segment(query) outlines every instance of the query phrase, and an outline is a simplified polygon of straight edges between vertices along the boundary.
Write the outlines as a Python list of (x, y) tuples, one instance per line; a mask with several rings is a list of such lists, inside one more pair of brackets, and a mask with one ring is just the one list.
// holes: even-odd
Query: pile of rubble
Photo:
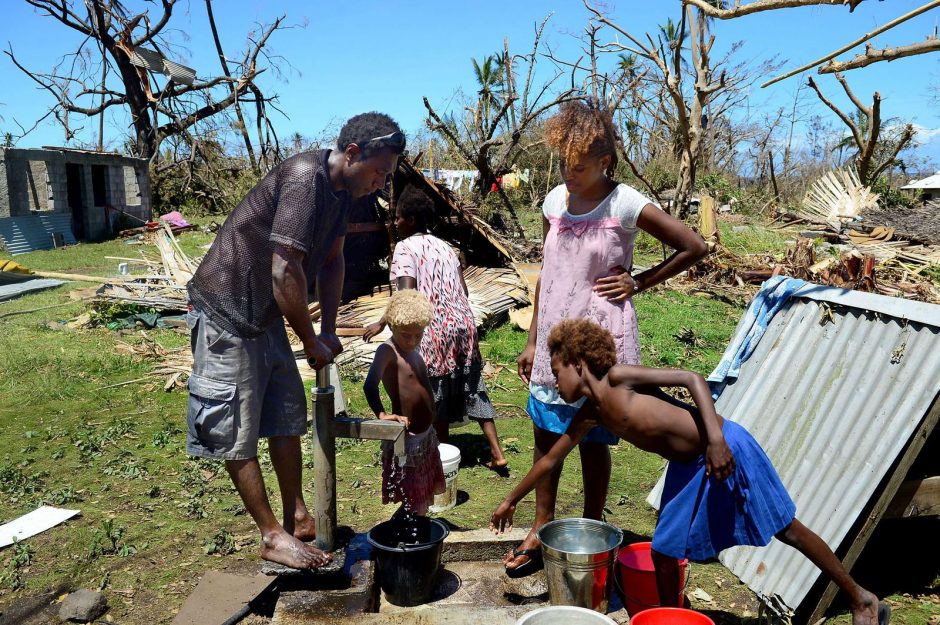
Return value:
[(831, 172), (820, 179), (810, 190), (799, 213), (784, 215), (784, 227), (795, 233), (795, 241), (782, 259), (766, 254), (738, 255), (721, 245), (714, 209), (714, 202), (706, 196), (701, 203), (699, 230), (709, 243), (710, 255), (687, 272), (691, 283), (686, 288), (731, 296), (736, 300), (748, 299), (756, 286), (772, 276), (787, 275), (822, 284), (935, 303), (940, 302), (940, 217), (936, 207), (886, 209), (878, 204), (879, 196), (860, 184), (853, 171)]

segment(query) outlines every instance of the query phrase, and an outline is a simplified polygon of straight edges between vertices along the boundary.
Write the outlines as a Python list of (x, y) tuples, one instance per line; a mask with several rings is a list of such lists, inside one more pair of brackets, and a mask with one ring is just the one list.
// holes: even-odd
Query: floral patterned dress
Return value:
[(393, 283), (398, 277), (413, 277), (416, 281), (418, 290), (428, 298), (434, 310), (434, 316), (424, 334), (419, 351), (426, 364), (435, 398), (438, 418), (447, 418), (451, 425), (467, 424), (469, 419), (492, 419), (497, 415), (490, 401), (482, 377), (483, 361), (478, 348), (476, 327), (469, 300), (463, 289), (462, 272), (457, 255), (448, 243), (430, 234), (414, 234), (396, 244), (390, 272)]

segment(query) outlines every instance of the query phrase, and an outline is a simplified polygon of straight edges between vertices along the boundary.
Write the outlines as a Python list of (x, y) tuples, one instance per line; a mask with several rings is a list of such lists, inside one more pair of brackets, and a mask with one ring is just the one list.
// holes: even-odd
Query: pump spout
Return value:
[(317, 387), (311, 390), (315, 430), (313, 439), (314, 459), (314, 475), (316, 503), (315, 516), (318, 548), (329, 551), (335, 549), (335, 533), (337, 521), (336, 500), (336, 469), (335, 438), (345, 438), (391, 441), (393, 445), (393, 452), (400, 466), (404, 464), (406, 453), (406, 434), (404, 425), (398, 422), (373, 419), (364, 419), (335, 416), (334, 403), (334, 388), (330, 383), (329, 365), (317, 371)]

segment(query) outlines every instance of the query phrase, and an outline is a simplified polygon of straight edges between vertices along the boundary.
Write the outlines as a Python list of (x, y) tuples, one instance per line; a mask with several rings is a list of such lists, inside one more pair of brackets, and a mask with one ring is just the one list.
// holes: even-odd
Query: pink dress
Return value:
[[(627, 185), (620, 184), (591, 212), (581, 215), (571, 215), (567, 209), (568, 193), (563, 184), (550, 191), (543, 205), (543, 213), (551, 225), (544, 243), (539, 301), (536, 353), (530, 380), (529, 412), (537, 427), (557, 433), (564, 433), (572, 417), (583, 401), (573, 405), (567, 404), (559, 397), (551, 370), (547, 341), (551, 328), (562, 319), (584, 318), (594, 321), (611, 332), (617, 348), (618, 362), (624, 364), (639, 364), (640, 358), (636, 317), (631, 300), (614, 302), (594, 293), (592, 288), (596, 279), (609, 275), (611, 267), (619, 266), (631, 270), (637, 219), (643, 207), (650, 203), (646, 197)], [(593, 429), (585, 440), (604, 440), (611, 443), (610, 436), (597, 438)]]

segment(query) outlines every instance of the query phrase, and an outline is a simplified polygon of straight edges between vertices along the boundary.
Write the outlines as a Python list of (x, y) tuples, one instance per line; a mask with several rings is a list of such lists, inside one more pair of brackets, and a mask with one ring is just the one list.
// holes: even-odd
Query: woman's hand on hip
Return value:
[(529, 384), (531, 374), (535, 356), (536, 348), (534, 344), (527, 344), (521, 355), (517, 359), (517, 372), (519, 376), (525, 384)]
[(611, 301), (622, 301), (631, 297), (639, 290), (636, 282), (629, 272), (621, 266), (610, 267), (611, 275), (600, 278), (596, 280), (592, 289), (598, 295), (606, 298)]

